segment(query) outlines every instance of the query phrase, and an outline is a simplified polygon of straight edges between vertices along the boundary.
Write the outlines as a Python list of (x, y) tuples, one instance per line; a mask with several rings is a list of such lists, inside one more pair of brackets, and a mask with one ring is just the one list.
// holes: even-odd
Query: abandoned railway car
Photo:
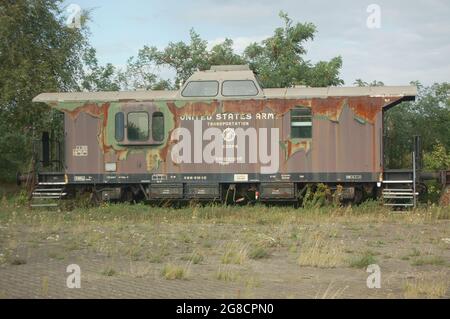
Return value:
[(42, 102), (64, 113), (64, 137), (60, 171), (38, 171), (38, 194), (65, 195), (77, 190), (90, 192), (104, 200), (113, 199), (180, 200), (199, 200), (237, 202), (262, 201), (297, 201), (307, 185), (324, 184), (335, 190), (339, 188), (342, 198), (357, 201), (364, 195), (376, 196), (384, 177), (383, 148), (383, 112), (404, 101), (414, 100), (417, 91), (415, 86), (375, 87), (339, 87), (317, 88), (303, 87), (268, 89), (261, 87), (252, 71), (246, 66), (218, 66), (193, 74), (178, 91), (97, 92), (93, 93), (42, 93), (33, 102)]

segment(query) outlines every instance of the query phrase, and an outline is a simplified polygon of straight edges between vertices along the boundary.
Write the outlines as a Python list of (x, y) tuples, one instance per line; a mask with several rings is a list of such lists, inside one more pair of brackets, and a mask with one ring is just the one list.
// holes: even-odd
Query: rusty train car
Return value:
[(78, 191), (90, 192), (102, 200), (120, 200), (143, 199), (151, 201), (172, 201), (197, 200), (237, 202), (266, 201), (298, 201), (307, 186), (322, 183), (334, 190), (340, 188), (342, 198), (358, 201), (364, 196), (376, 196), (384, 177), (383, 142), (383, 113), (400, 102), (414, 100), (417, 93), (415, 86), (355, 87), (339, 87), (317, 88), (303, 87), (263, 89), (248, 66), (214, 66), (211, 70), (195, 72), (178, 91), (152, 91), (73, 93), (42, 93), (32, 101), (45, 103), (64, 113), (64, 140), (62, 170), (38, 173), (38, 186), (37, 195), (62, 196)]

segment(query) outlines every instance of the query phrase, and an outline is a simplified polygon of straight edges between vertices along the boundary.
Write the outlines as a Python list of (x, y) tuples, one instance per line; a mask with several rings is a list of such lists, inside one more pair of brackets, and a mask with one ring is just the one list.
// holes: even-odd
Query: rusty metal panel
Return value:
[(185, 193), (186, 194), (186, 198), (191, 199), (191, 198), (202, 199), (218, 199), (221, 197), (220, 194), (220, 188), (218, 184), (186, 184)]
[(150, 186), (149, 193), (149, 198), (152, 199), (182, 199), (183, 197), (183, 184), (153, 184)]
[(294, 183), (262, 183), (260, 187), (260, 197), (262, 200), (267, 199), (291, 199), (295, 198), (295, 187)]

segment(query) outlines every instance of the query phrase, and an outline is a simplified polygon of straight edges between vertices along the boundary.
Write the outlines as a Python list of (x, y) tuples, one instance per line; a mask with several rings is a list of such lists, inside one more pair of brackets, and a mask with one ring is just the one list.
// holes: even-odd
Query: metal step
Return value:
[(65, 191), (64, 187), (59, 187), (55, 185), (61, 185), (64, 183), (39, 183), (33, 191), (31, 195), (30, 207), (34, 208), (43, 207), (59, 207), (58, 201), (59, 201), (68, 194)]
[(388, 184), (411, 184), (414, 182), (411, 180), (385, 180), (381, 183)]
[(55, 196), (62, 197), (68, 194), (66, 193), (55, 193), (39, 192), (33, 192), (33, 197), (48, 196)]
[(406, 190), (396, 190), (384, 189), (383, 192), (385, 194), (413, 194), (411, 195), (415, 194), (414, 191), (410, 191), (405, 189)]
[(414, 199), (414, 196), (383, 196), (384, 199)]
[[(403, 207), (401, 208), (413, 207), (415, 206), (416, 196), (419, 196), (418, 192), (414, 192), (413, 181), (409, 180), (389, 180), (383, 182), (386, 186), (394, 184), (397, 186), (394, 188), (386, 188), (382, 190), (382, 198), (384, 202), (383, 206), (396, 207)], [(404, 185), (398, 185), (402, 183)]]

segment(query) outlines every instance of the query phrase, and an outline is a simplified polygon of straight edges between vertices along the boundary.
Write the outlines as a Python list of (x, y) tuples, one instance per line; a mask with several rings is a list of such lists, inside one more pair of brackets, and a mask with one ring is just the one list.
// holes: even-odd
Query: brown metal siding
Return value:
[[(202, 102), (194, 103), (189, 102), (183, 107), (176, 107), (174, 102), (165, 102), (174, 117), (175, 127), (184, 127), (194, 132), (194, 121), (180, 121), (180, 115), (213, 115), (219, 112), (249, 113), (254, 115), (258, 112), (275, 113), (278, 119), (273, 120), (249, 120), (251, 127), (262, 128), (280, 127), (280, 143), (284, 143), (286, 151), (280, 148), (280, 173), (364, 172), (381, 173), (380, 152), (380, 131), (382, 127), (382, 108), (385, 103), (384, 98), (372, 97), (338, 98), (334, 97), (323, 99), (309, 99), (287, 100), (282, 99), (262, 100), (243, 100), (206, 103)], [(158, 169), (149, 170), (147, 150), (155, 148), (151, 146), (140, 147), (128, 146), (135, 151), (128, 153), (125, 159), (120, 160), (119, 151), (104, 145), (104, 134), (108, 134), (106, 127), (115, 124), (106, 122), (109, 104), (96, 104), (90, 103), (88, 107), (66, 115), (66, 156), (67, 174), (104, 174), (104, 163), (117, 162), (117, 173), (125, 174), (194, 173), (260, 173), (260, 164), (231, 164), (227, 165), (213, 164), (176, 164), (171, 161), (170, 151), (173, 143), (158, 151), (163, 157)], [(306, 141), (294, 142), (289, 139), (290, 129), (290, 115), (289, 110), (298, 105), (308, 106), (312, 108), (313, 117), (313, 137), (311, 142)], [(88, 146), (88, 157), (73, 157), (73, 149), (78, 146)], [(207, 122), (203, 120), (202, 127), (204, 131), (207, 127)], [(191, 151), (194, 155), (193, 145)], [(209, 142), (203, 142), (203, 146)]]

